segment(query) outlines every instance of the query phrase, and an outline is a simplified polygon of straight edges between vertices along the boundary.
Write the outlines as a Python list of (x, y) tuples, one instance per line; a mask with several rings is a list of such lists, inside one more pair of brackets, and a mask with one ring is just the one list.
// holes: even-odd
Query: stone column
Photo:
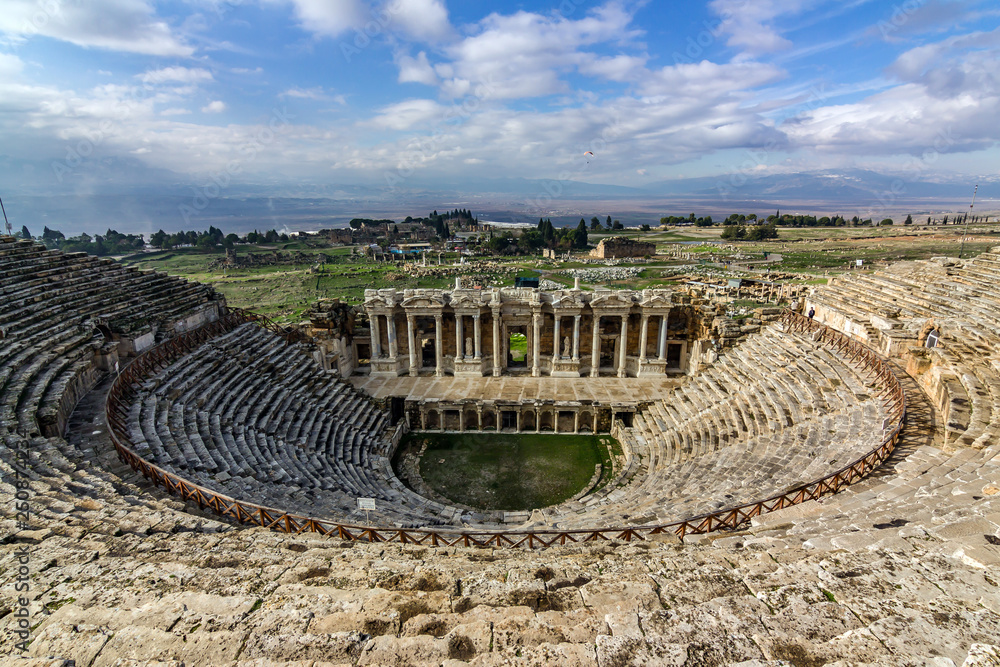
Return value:
[(372, 355), (374, 359), (378, 359), (382, 357), (381, 350), (381, 346), (379, 324), (379, 315), (372, 313), (370, 317), (370, 326)]
[(455, 357), (456, 371), (458, 365), (463, 359), (464, 355), (463, 344), (463, 338), (462, 315), (458, 313), (455, 313), (456, 327), (456, 353)]
[(592, 358), (591, 377), (595, 378), (599, 376), (600, 350), (600, 316), (595, 313), (593, 317), (592, 332)]
[(668, 317), (668, 315), (662, 315), (660, 321), (660, 326), (658, 346), (658, 360), (661, 362), (665, 361)]
[(648, 327), (649, 315), (645, 314), (642, 314), (640, 339), (639, 362), (641, 364), (645, 364), (647, 360), (646, 353), (648, 338)]
[(481, 352), (481, 315), (478, 313), (473, 315), (474, 325), (474, 359), (477, 361), (481, 360), (482, 353)]
[(444, 375), (443, 368), (443, 348), (442, 344), (443, 340), (443, 316), (440, 312), (435, 315), (435, 356), (436, 366), (435, 373), (436, 377), (441, 377)]
[(579, 352), (580, 346), (580, 336), (581, 314), (574, 315), (573, 344), (572, 358), (574, 362), (579, 362), (580, 358)]
[(501, 357), (500, 320), (500, 313), (499, 309), (492, 310), (493, 318), (493, 375), (498, 378), (502, 373)]
[(622, 315), (622, 321), (620, 337), (620, 350), (618, 376), (620, 378), (626, 377), (627, 336), (628, 313)]
[(396, 334), (396, 324), (393, 313), (387, 316), (389, 354), (391, 359), (395, 360), (398, 354), (398, 350)]
[(578, 410), (574, 414), (574, 434), (579, 434), (579, 428), (580, 414)]
[(561, 326), (560, 317), (557, 312), (554, 316), (554, 330), (553, 353), (553, 361), (561, 359), (560, 338), (560, 330)]
[(415, 316), (407, 313), (407, 327), (409, 351), (409, 375), (415, 378), (418, 374), (415, 335)]
[(533, 328), (532, 355), (533, 359), (532, 364), (532, 377), (540, 377), (540, 371), (539, 361), (540, 353), (541, 314), (542, 313), (536, 311), (533, 315)]
[(460, 406), (459, 413), (459, 431), (464, 432), (465, 430), (465, 422), (464, 424), (465, 417), (465, 413), (464, 409)]

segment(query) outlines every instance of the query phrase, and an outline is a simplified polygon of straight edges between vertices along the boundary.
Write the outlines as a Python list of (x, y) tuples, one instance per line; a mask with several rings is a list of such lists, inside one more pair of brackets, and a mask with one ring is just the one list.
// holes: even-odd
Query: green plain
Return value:
[(421, 475), (425, 483), (446, 498), (478, 509), (518, 511), (547, 507), (568, 499), (584, 488), (594, 475), (596, 464), (604, 465), (601, 485), (612, 469), (607, 445), (600, 442), (614, 443), (609, 435), (499, 434), (468, 433), (464, 434), (431, 434), (421, 433), (408, 436), (411, 444), (419, 447), (422, 439), (429, 443), (420, 463)]

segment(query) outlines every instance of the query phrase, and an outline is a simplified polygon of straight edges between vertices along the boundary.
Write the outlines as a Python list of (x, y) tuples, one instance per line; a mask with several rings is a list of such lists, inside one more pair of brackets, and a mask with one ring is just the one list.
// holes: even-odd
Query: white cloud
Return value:
[(991, 32), (963, 35), (913, 49), (901, 55), (890, 69), (901, 80), (898, 85), (851, 104), (826, 106), (800, 114), (785, 121), (781, 127), (798, 146), (847, 153), (870, 155), (908, 153), (915, 154), (960, 152), (994, 147), (1000, 140), (1000, 126), (995, 122), (1000, 105), (1000, 30)]
[(0, 78), (12, 77), (21, 73), (23, 69), (23, 62), (16, 55), (0, 53)]
[(640, 88), (643, 94), (649, 96), (668, 96), (675, 99), (679, 98), (716, 99), (730, 96), (741, 91), (748, 91), (759, 86), (776, 81), (784, 75), (783, 71), (774, 66), (757, 62), (747, 61), (719, 64), (705, 60), (698, 63), (669, 66), (653, 72), (643, 79)]
[(391, 17), (389, 22), (390, 28), (398, 29), (409, 36), (421, 41), (432, 42), (438, 42), (451, 36), (453, 30), (449, 21), (447, 9), (441, 0), (393, 0), (387, 5), (386, 10)]
[(422, 83), (426, 85), (434, 86), (438, 84), (439, 80), (433, 68), (429, 62), (426, 53), (421, 51), (416, 58), (406, 55), (401, 55), (397, 57), (397, 62), (399, 69), (398, 82), (402, 83), (411, 82)]
[(201, 111), (205, 113), (220, 113), (225, 111), (226, 107), (225, 103), (218, 100), (216, 100), (211, 102), (207, 105), (201, 108)]
[[(617, 2), (609, 2), (576, 21), (557, 16), (520, 11), (512, 15), (491, 14), (479, 22), (476, 33), (444, 49), (452, 62), (436, 67), (437, 73), (443, 80), (442, 91), (447, 95), (456, 97), (473, 94), (484, 99), (526, 98), (567, 92), (570, 88), (561, 75), (583, 65), (592, 74), (599, 74), (600, 61), (583, 48), (607, 42), (623, 42), (637, 37), (639, 33), (631, 28), (632, 14)], [(616, 70), (605, 63), (605, 73)], [(617, 72), (621, 73), (623, 61), (618, 63)]]
[(370, 123), (376, 127), (393, 130), (406, 130), (424, 124), (441, 117), (444, 109), (441, 105), (431, 100), (421, 99), (412, 99), (383, 107)]
[(295, 87), (287, 90), (279, 95), (279, 97), (288, 97), (301, 99), (324, 100), (329, 98), (323, 91), (322, 87), (317, 86), (312, 88), (306, 89)]
[(614, 81), (633, 81), (643, 72), (648, 58), (644, 56), (631, 56), (622, 54), (611, 57), (595, 57), (591, 60), (582, 62), (579, 67), (579, 71), (583, 74)]
[(776, 29), (769, 24), (780, 15), (798, 13), (809, 0), (713, 0), (708, 6), (720, 17), (721, 23), (713, 32), (717, 34), (729, 33), (727, 44), (750, 54), (759, 54), (779, 51), (791, 47), (792, 43), (780, 35)]
[(166, 82), (197, 83), (214, 80), (212, 75), (208, 70), (201, 68), (189, 68), (174, 66), (146, 72), (141, 75), (136, 75), (145, 83), (154, 84), (158, 84)]
[(295, 14), (302, 28), (317, 35), (335, 37), (363, 24), (371, 18), (371, 14), (360, 0), (290, 0), (294, 8)]
[(156, 18), (154, 8), (144, 0), (89, 0), (85, 2), (38, 2), (34, 0), (4, 0), (3, 10), (0, 14), (0, 32), (16, 39), (27, 39), (38, 34), (82, 46), (162, 56), (191, 56), (195, 50), (175, 37), (168, 23)]
[(161, 116), (167, 116), (186, 115), (192, 113), (188, 109), (176, 107), (172, 107), (163, 110), (159, 112)]

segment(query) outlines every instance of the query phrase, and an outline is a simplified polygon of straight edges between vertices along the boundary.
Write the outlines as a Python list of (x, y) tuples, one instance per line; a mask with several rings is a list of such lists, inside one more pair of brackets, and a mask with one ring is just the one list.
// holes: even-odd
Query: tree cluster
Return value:
[(779, 238), (776, 226), (773, 222), (761, 225), (753, 224), (749, 225), (740, 223), (736, 220), (736, 224), (727, 224), (723, 229), (721, 239), (729, 241), (759, 241)]
[(279, 233), (274, 229), (261, 233), (255, 230), (242, 237), (234, 233), (224, 235), (221, 229), (210, 226), (208, 231), (180, 231), (169, 235), (161, 229), (151, 235), (149, 245), (155, 248), (166, 250), (181, 246), (188, 246), (197, 247), (209, 252), (216, 250), (220, 245), (230, 249), (238, 243), (247, 244), (256, 244), (282, 242), (290, 240), (286, 233)]
[[(610, 214), (606, 219), (603, 229), (604, 231), (621, 230), (625, 228), (619, 220), (612, 221)], [(590, 221), (590, 230), (597, 232), (602, 231), (602, 227), (600, 219), (596, 216), (593, 216)]]
[[(952, 219), (946, 214), (940, 222), (940, 224), (949, 225), (949, 220), (952, 220), (950, 224), (963, 224), (967, 222), (974, 223), (985, 222), (989, 222), (989, 216), (971, 215), (967, 213), (957, 215)], [(930, 216), (927, 219), (927, 225), (938, 224)]]
[(686, 216), (665, 216), (660, 219), (660, 224), (670, 226), (692, 224), (699, 227), (705, 227), (712, 226), (714, 222), (711, 216), (697, 217), (693, 212)]
[(498, 255), (519, 255), (535, 254), (543, 248), (548, 248), (560, 250), (583, 249), (588, 248), (588, 233), (586, 221), (582, 217), (579, 223), (575, 228), (566, 227), (558, 228), (553, 225), (550, 219), (540, 219), (536, 229), (527, 229), (517, 236), (509, 232), (493, 236), (486, 241), (485, 247), (490, 253)]
[[(143, 248), (145, 244), (142, 235), (123, 234), (109, 228), (104, 235), (91, 236), (85, 233), (68, 238), (60, 231), (50, 229), (46, 226), (43, 231), (42, 240), (48, 248), (57, 248), (66, 252), (85, 252), (97, 256), (129, 254)], [(22, 237), (28, 233), (27, 227), (23, 227), (21, 231)]]

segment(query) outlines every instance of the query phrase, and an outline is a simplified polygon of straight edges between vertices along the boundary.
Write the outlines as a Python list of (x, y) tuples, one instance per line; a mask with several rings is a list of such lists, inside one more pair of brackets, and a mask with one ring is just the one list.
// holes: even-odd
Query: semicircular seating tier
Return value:
[[(136, 453), (183, 478), (235, 498), (297, 514), (352, 523), (366, 520), (403, 527), (473, 523), (499, 526), (505, 513), (478, 513), (421, 497), (398, 481), (391, 467), (387, 417), (363, 394), (321, 368), (305, 350), (249, 323), (199, 346), (149, 378), (131, 404), (128, 422)], [(615, 484), (582, 499), (543, 510), (545, 522), (561, 528), (630, 523), (664, 523), (772, 495), (828, 475), (881, 444), (882, 403), (857, 373), (823, 347), (772, 327), (724, 355), (712, 369), (694, 378), (676, 393), (676, 400), (655, 403), (624, 436), (631, 461)], [(357, 509), (357, 497), (376, 498), (377, 513), (369, 517)], [(514, 522), (527, 517), (512, 512)]]
[(815, 307), (817, 320), (871, 345), (885, 356), (899, 357), (909, 373), (915, 376), (942, 414), (946, 430), (946, 443), (981, 448), (995, 441), (1000, 432), (1000, 287), (1000, 246), (971, 259), (939, 258), (922, 261), (902, 262), (871, 273), (848, 274), (831, 280), (829, 285), (817, 289), (807, 298), (806, 307)]
[(772, 326), (725, 351), (717, 362), (677, 390), (669, 400), (656, 401), (635, 417), (634, 427), (620, 431), (623, 446), (633, 454), (620, 481), (579, 502), (568, 503), (545, 513), (561, 527), (609, 524), (663, 524), (776, 495), (833, 473), (876, 448), (882, 441), (881, 423), (887, 414), (871, 382), (825, 347)]
[(217, 319), (225, 304), (210, 286), (127, 267), (112, 260), (90, 256), (85, 253), (64, 253), (31, 241), (0, 237), (0, 358), (0, 430), (28, 437), (62, 435), (67, 418), (81, 396), (91, 389), (103, 372), (113, 369), (120, 345), (130, 354), (151, 346), (161, 339)]
[[(366, 395), (317, 364), (302, 345), (288, 345), (283, 338), (250, 322), (210, 340), (172, 363), (147, 381), (130, 407), (128, 425), (136, 453), (164, 469), (190, 481), (238, 499), (299, 514), (355, 522), (368, 519), (373, 522), (404, 527), (441, 524), (449, 516), (447, 507), (419, 496), (397, 481), (388, 458), (390, 445), (388, 415)], [(376, 511), (368, 515), (357, 509), (357, 498), (376, 499)]]

